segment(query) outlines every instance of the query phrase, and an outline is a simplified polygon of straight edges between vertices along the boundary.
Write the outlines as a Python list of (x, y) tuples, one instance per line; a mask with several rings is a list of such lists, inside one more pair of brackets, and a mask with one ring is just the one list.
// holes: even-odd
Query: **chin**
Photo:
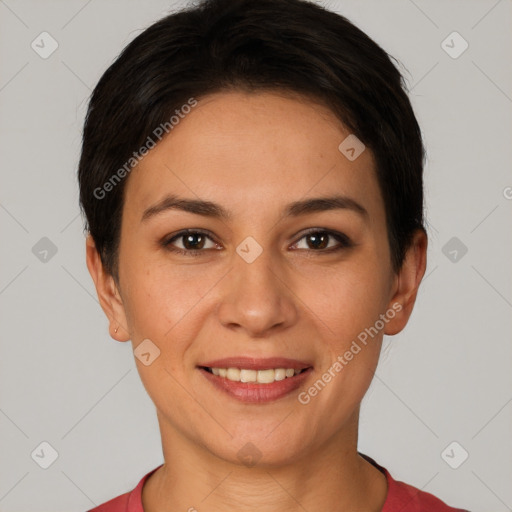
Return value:
[[(263, 429), (258, 432), (251, 434), (246, 431), (235, 436), (221, 447), (217, 442), (214, 446), (209, 447), (212, 454), (232, 464), (248, 467), (273, 468), (284, 466), (295, 462), (301, 458), (304, 454), (304, 439), (296, 439), (290, 438), (290, 433), (285, 430), (281, 433), (270, 433), (272, 429)], [(272, 428), (275, 428), (276, 424), (275, 422)]]

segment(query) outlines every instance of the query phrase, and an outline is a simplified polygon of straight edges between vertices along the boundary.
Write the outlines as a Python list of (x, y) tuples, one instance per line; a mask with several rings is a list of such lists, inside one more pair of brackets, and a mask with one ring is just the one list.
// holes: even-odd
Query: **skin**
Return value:
[[(399, 273), (392, 270), (383, 199), (376, 179), (374, 158), (368, 147), (355, 161), (349, 161), (337, 148), (350, 133), (326, 107), (292, 94), (225, 92), (205, 97), (133, 170), (126, 185), (119, 256), (119, 282), (105, 272), (91, 236), (86, 242), (87, 263), (114, 340), (132, 342), (134, 350), (143, 339), (150, 339), (162, 352), (148, 367), (136, 359), (139, 375), (157, 410), (165, 464), (146, 481), (142, 496), (145, 511), (182, 510), (216, 511), (381, 510), (388, 490), (384, 475), (357, 453), (358, 409), (377, 366), (383, 334), (392, 335), (402, 331), (410, 317), (426, 264), (427, 239), (423, 231), (416, 232)], [(301, 389), (275, 401), (261, 404), (244, 404), (217, 390), (196, 367), (200, 362), (237, 355), (261, 357), (283, 356), (312, 362), (313, 371)], [(402, 310), (305, 406), (296, 397), (318, 379), (361, 333), (398, 302)], [(226, 221), (172, 208), (141, 222), (142, 213), (170, 193), (186, 198), (213, 201), (232, 213)], [(350, 197), (366, 209), (367, 217), (347, 208), (309, 213), (296, 217), (282, 217), (287, 204), (307, 198), (332, 196), (334, 192)], [(198, 257), (174, 253), (160, 243), (187, 227), (210, 231)], [(330, 236), (320, 248), (303, 232), (310, 227), (344, 233), (355, 244), (330, 253), (325, 251), (340, 244)], [(264, 251), (249, 265), (235, 250), (247, 236), (252, 236)], [(247, 467), (236, 457), (239, 450), (250, 441), (262, 454), (255, 467)], [(184, 249), (185, 239), (177, 238), (173, 247)]]

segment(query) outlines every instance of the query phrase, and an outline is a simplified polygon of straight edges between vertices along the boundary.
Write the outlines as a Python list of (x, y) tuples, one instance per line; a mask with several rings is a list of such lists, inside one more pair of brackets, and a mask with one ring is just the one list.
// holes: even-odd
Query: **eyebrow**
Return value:
[[(164, 212), (171, 210), (178, 210), (226, 221), (232, 220), (232, 214), (221, 206), (213, 202), (202, 200), (181, 198), (172, 194), (167, 196), (154, 205), (146, 209), (142, 215), (141, 222), (144, 222)], [(284, 208), (284, 217), (296, 217), (312, 213), (341, 209), (346, 209), (356, 212), (367, 220), (368, 218), (368, 212), (360, 203), (349, 197), (340, 195), (326, 197), (310, 198), (291, 203)]]

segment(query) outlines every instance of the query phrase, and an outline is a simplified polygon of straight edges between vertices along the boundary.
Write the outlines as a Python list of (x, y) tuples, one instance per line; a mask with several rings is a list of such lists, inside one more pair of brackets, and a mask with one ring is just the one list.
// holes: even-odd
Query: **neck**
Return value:
[(292, 512), (316, 510), (365, 510), (375, 512), (381, 511), (388, 490), (385, 475), (357, 453), (357, 420), (356, 429), (349, 435), (340, 432), (323, 445), (310, 452), (302, 454), (291, 463), (249, 467), (217, 457), (208, 450), (175, 431), (162, 435), (165, 463), (145, 483), (142, 494), (144, 512), (161, 512), (167, 510), (175, 510), (207, 512), (217, 510), (228, 512), (248, 512), (256, 510), (263, 512)]

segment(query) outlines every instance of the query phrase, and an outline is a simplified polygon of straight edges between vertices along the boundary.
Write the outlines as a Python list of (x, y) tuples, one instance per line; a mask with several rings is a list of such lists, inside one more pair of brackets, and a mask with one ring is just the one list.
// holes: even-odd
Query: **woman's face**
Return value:
[[(113, 305), (110, 315), (115, 328), (120, 323), (119, 340), (131, 339), (135, 350), (138, 369), (144, 385), (157, 408), (163, 439), (179, 436), (228, 461), (259, 459), (261, 463), (277, 464), (302, 458), (336, 439), (355, 443), (359, 405), (376, 369), (383, 333), (395, 334), (405, 325), (410, 310), (401, 306), (400, 278), (392, 271), (383, 200), (377, 182), (372, 151), (352, 145), (350, 139), (339, 149), (340, 144), (350, 135), (330, 111), (307, 100), (268, 93), (225, 92), (203, 98), (133, 170), (126, 184), (119, 256), (119, 303)], [(274, 383), (240, 383), (208, 372), (203, 367), (225, 357), (234, 359), (214, 364), (221, 368), (245, 368), (242, 379), (274, 380)], [(293, 378), (263, 369), (308, 369)], [(270, 358), (285, 358), (292, 361), (261, 361)], [(238, 372), (231, 370), (227, 376), (238, 379)]]

